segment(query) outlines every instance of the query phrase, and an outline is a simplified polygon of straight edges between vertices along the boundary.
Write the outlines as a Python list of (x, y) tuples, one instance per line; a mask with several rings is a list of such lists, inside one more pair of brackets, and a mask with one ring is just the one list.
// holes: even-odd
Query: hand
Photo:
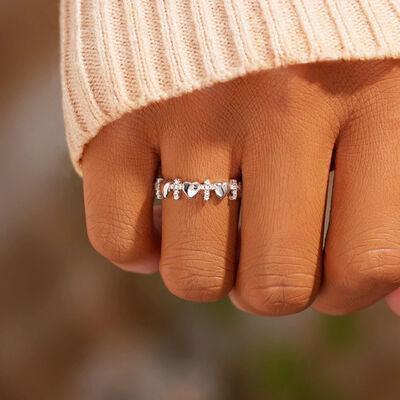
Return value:
[[(103, 255), (120, 267), (133, 272), (153, 272), (159, 269), (167, 289), (181, 298), (197, 301), (217, 300), (229, 294), (238, 307), (261, 315), (281, 315), (299, 312), (313, 303), (317, 309), (330, 314), (348, 313), (368, 306), (400, 287), (400, 63), (394, 61), (375, 62), (329, 63), (298, 66), (255, 74), (138, 110), (105, 127), (87, 146), (82, 162), (88, 235), (94, 247)], [(163, 177), (193, 180), (225, 180), (242, 176), (243, 190), (241, 209), (240, 257), (237, 232), (240, 202), (227, 200), (203, 202), (202, 198), (178, 200), (168, 199), (162, 201), (162, 245), (153, 222), (153, 184), (160, 162)], [(336, 167), (330, 226), (324, 256), (321, 249), (327, 184), (332, 158)]]

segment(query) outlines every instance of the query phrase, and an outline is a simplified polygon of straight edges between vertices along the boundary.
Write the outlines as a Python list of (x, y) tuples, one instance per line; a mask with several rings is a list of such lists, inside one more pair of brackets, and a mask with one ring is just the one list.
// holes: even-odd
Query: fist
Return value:
[[(125, 270), (146, 273), (159, 271), (166, 286), (175, 296), (194, 301), (214, 301), (229, 295), (239, 309), (262, 315), (284, 315), (301, 311), (313, 303), (317, 309), (330, 314), (348, 313), (369, 306), (400, 286), (400, 63), (396, 61), (373, 61), (312, 64), (274, 70), (251, 75), (137, 110), (108, 125), (87, 145), (82, 162), (87, 227), (89, 239), (98, 252)], [(200, 197), (175, 201), (171, 198), (162, 200), (162, 223), (159, 231), (154, 212), (154, 181), (158, 174), (167, 179), (179, 178), (189, 181), (241, 179), (243, 186), (240, 201), (210, 199), (207, 203)], [(335, 169), (333, 196), (328, 234), (324, 245), (323, 232), (328, 178), (331, 166)]]

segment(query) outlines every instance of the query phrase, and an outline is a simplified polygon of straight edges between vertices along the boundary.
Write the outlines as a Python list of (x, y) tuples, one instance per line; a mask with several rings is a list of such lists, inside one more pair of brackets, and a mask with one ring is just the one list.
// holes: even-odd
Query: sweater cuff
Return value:
[(63, 104), (67, 139), (72, 160), (78, 173), (84, 146), (106, 125), (126, 113), (162, 99), (167, 99), (256, 71), (296, 64), (330, 60), (388, 58), (400, 57), (400, 0), (190, 0), (186, 1), (138, 0), (61, 0), (61, 36)]

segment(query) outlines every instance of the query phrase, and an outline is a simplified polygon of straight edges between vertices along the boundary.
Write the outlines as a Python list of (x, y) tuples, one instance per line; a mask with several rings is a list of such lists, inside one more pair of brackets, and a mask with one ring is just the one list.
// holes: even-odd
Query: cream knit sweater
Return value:
[(179, 95), (252, 72), (293, 64), (327, 60), (400, 57), (400, 0), (61, 0), (62, 68), (63, 103), (67, 138), (73, 162), (78, 172), (84, 146), (98, 133), (101, 127), (130, 111), (157, 101)]

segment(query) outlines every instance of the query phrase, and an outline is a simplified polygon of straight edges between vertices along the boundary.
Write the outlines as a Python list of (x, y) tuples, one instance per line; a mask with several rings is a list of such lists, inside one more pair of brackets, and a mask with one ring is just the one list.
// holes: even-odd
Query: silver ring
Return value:
[(229, 181), (219, 182), (212, 182), (208, 179), (203, 182), (195, 182), (183, 181), (178, 178), (171, 180), (167, 180), (161, 177), (156, 179), (154, 187), (155, 191), (155, 197), (159, 200), (165, 199), (169, 197), (171, 193), (174, 200), (179, 200), (183, 194), (190, 199), (202, 194), (204, 200), (209, 201), (213, 192), (218, 200), (226, 197), (230, 200), (236, 200), (240, 197), (242, 187), (241, 183), (234, 179), (230, 179)]

